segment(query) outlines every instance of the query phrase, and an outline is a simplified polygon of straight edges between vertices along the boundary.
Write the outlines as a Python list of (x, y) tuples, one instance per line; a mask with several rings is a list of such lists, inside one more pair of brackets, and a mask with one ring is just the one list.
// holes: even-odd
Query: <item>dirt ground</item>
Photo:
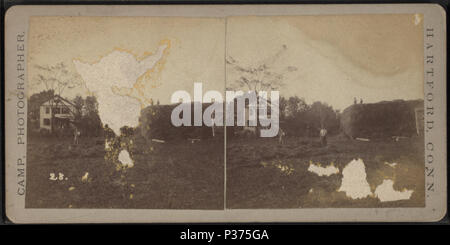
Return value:
[(223, 162), (224, 152), (223, 141), (218, 140), (202, 141), (193, 144), (188, 141), (165, 143), (146, 142), (143, 138), (135, 139), (136, 148), (132, 149), (130, 153), (135, 166), (124, 171), (116, 171), (113, 165), (105, 161), (104, 138), (82, 138), (79, 145), (72, 145), (70, 139), (58, 138), (33, 138), (28, 141), (27, 165), (26, 208), (135, 208), (158, 209), (223, 209)]
[[(280, 145), (275, 138), (238, 139), (227, 141), (227, 208), (303, 208), (326, 207), (410, 207), (424, 206), (424, 150), (423, 137), (404, 138), (396, 142), (390, 139), (386, 140), (363, 142), (336, 136), (329, 139), (327, 147), (321, 147), (318, 138), (286, 138), (285, 144)], [(376, 187), (382, 183), (384, 179), (392, 179), (394, 183), (393, 187), (397, 192), (406, 188), (414, 191), (409, 200), (401, 200), (389, 202), (380, 202), (378, 198), (371, 196), (360, 199), (352, 199), (343, 192), (338, 192), (342, 179), (342, 170), (350, 161), (360, 157), (364, 162), (368, 183), (373, 194)], [(307, 170), (311, 161), (324, 167), (332, 163), (339, 169), (339, 173), (328, 176), (320, 176)], [(394, 168), (384, 163), (398, 163)]]

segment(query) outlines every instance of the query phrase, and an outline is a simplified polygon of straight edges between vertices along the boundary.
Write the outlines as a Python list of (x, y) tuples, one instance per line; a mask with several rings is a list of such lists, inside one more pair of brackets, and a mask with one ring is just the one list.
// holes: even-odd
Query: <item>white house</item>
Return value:
[[(46, 129), (50, 131), (63, 128), (69, 127), (69, 123), (74, 120), (75, 114), (76, 109), (74, 104), (68, 100), (63, 98), (56, 94), (53, 98), (43, 103), (40, 107), (40, 129)], [(52, 116), (54, 120), (52, 121)], [(53, 127), (51, 126), (53, 122)]]

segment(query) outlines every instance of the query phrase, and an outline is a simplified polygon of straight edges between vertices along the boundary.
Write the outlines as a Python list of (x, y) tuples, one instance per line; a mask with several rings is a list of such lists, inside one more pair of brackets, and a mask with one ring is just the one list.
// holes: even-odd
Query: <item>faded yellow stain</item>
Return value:
[[(153, 102), (152, 98), (148, 95), (149, 91), (156, 88), (160, 86), (160, 84), (156, 82), (159, 80), (161, 73), (165, 66), (167, 57), (170, 51), (171, 45), (171, 39), (163, 39), (158, 43), (158, 47), (163, 45), (167, 45), (163, 52), (161, 59), (155, 64), (153, 68), (148, 70), (137, 79), (132, 88), (127, 88), (119, 87), (115, 86), (111, 87), (113, 93), (121, 96), (125, 96), (136, 99), (140, 104), (142, 109), (149, 105)], [(154, 52), (146, 51), (140, 55), (130, 49), (119, 47), (114, 47), (112, 51), (106, 52), (98, 56), (98, 58), (92, 61), (86, 61), (78, 57), (72, 59), (72, 62), (77, 61), (88, 64), (92, 65), (98, 63), (105, 57), (111, 53), (115, 51), (125, 52), (131, 54), (137, 61), (141, 61), (150, 56), (154, 54)], [(91, 96), (96, 95), (87, 89), (87, 91), (87, 95)]]
[[(137, 61), (141, 61), (150, 56), (154, 54), (154, 52), (149, 51), (145, 51), (144, 53), (140, 55), (133, 51), (133, 50), (121, 47), (113, 47), (111, 51), (108, 51), (98, 55), (96, 59), (89, 61), (87, 61), (79, 57), (79, 56), (72, 59), (72, 61), (77, 61), (88, 64), (92, 65), (100, 62), (102, 59), (110, 54), (115, 51), (126, 52), (132, 55)], [(163, 40), (159, 42), (158, 46), (160, 46), (164, 44), (167, 44), (169, 49), (170, 47), (170, 40), (168, 39), (163, 39)]]
[[(156, 88), (161, 84), (154, 84), (160, 79), (161, 73), (165, 66), (168, 54), (169, 54), (171, 46), (171, 42), (168, 38), (160, 42), (158, 46), (167, 45), (163, 52), (162, 57), (155, 65), (152, 69), (150, 69), (138, 78), (136, 82), (133, 87), (138, 94), (140, 98), (136, 98), (140, 101), (142, 109), (152, 103), (152, 99), (147, 96), (145, 92), (152, 89)], [(151, 88), (146, 87), (148, 84)], [(135, 98), (137, 97), (132, 97)]]
[(274, 160), (270, 162), (267, 162), (263, 161), (259, 163), (264, 167), (270, 167), (268, 166), (274, 167), (278, 169), (284, 174), (289, 175), (293, 174), (295, 170), (292, 164), (286, 163), (284, 163), (280, 160)]

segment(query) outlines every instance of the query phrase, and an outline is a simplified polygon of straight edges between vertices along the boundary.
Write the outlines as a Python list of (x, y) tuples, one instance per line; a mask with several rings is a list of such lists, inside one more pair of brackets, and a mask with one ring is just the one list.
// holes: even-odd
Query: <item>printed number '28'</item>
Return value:
[(50, 173), (50, 177), (49, 179), (54, 181), (59, 180), (64, 180), (64, 174), (62, 173), (58, 173), (58, 175), (57, 177), (55, 173)]

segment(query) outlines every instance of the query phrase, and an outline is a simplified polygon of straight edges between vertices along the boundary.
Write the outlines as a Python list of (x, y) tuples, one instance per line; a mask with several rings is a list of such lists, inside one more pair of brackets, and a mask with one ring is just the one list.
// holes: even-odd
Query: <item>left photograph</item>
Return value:
[[(202, 91), (225, 91), (225, 20), (220, 18), (108, 17), (30, 17), (27, 64), (28, 70), (28, 120), (26, 208), (103, 208), (162, 209), (224, 209), (224, 128), (217, 126), (176, 127), (171, 120), (174, 109), (183, 104), (183, 113), (199, 109), (204, 110), (212, 101), (196, 100), (200, 82)], [(173, 94), (179, 91), (191, 96), (193, 100), (185, 97), (174, 102)]]

